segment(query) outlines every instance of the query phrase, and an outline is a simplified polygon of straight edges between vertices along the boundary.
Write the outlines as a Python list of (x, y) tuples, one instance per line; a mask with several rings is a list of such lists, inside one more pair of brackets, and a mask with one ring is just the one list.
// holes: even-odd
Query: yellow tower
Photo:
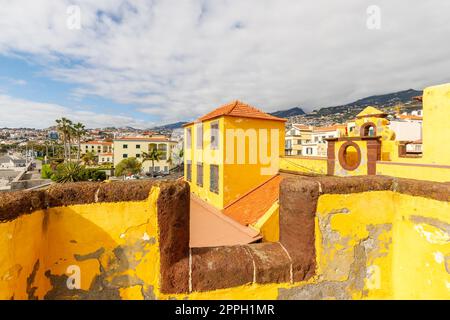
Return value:
[(278, 172), (279, 162), (279, 157), (284, 151), (285, 120), (265, 113), (240, 101), (234, 101), (215, 110), (184, 126), (185, 133), (184, 158), (185, 180), (189, 182), (192, 192), (199, 197), (219, 209), (223, 209), (225, 206), (271, 178)]

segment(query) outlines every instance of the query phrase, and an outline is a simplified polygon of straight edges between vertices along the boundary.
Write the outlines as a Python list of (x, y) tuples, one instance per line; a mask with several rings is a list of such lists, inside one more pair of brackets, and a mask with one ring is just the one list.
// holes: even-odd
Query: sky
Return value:
[(25, 127), (44, 128), (54, 124), (55, 119), (64, 116), (93, 128), (108, 126), (146, 128), (179, 121), (189, 121), (237, 98), (267, 112), (302, 107), (305, 111), (348, 103), (367, 96), (395, 92), (411, 88), (420, 90), (427, 86), (450, 82), (450, 0), (413, 1), (409, 0), (313, 0), (132, 0), (0, 0), (0, 127)]

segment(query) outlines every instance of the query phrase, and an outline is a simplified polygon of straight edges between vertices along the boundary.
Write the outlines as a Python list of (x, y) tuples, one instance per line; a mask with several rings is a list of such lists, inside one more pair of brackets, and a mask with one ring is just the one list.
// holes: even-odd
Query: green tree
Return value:
[[(64, 149), (64, 161), (66, 161), (69, 155), (70, 158), (70, 137), (71, 131), (72, 121), (64, 117), (61, 118), (56, 120), (57, 125), (57, 129), (58, 131), (61, 135), (63, 143)], [(69, 144), (69, 148), (67, 147)]]
[(89, 151), (85, 153), (82, 158), (83, 162), (87, 165), (92, 165), (96, 163), (96, 157), (94, 153), (90, 151)]
[(115, 171), (115, 175), (117, 176), (128, 175), (137, 174), (141, 172), (142, 168), (142, 163), (134, 157), (124, 159), (116, 166)]
[(154, 148), (149, 151), (151, 152), (143, 152), (142, 155), (142, 163), (146, 162), (147, 161), (151, 161), (152, 165), (152, 175), (154, 175), (154, 166), (155, 161), (160, 161), (161, 153), (155, 148)]
[(74, 124), (73, 128), (74, 134), (76, 138), (77, 142), (77, 161), (80, 161), (81, 148), (80, 143), (81, 145), (81, 138), (86, 135), (87, 132), (84, 125), (83, 124), (78, 122), (79, 123)]
[(181, 165), (183, 161), (184, 155), (184, 150), (185, 149), (181, 148), (178, 153), (178, 159), (179, 163), (177, 164)]

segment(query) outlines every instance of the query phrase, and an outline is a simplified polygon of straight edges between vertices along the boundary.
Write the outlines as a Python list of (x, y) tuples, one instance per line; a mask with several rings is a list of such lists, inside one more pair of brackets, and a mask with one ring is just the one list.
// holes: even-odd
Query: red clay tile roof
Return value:
[(318, 132), (337, 131), (335, 130), (342, 129), (346, 128), (346, 125), (333, 125), (331, 126), (321, 127), (317, 127), (313, 129), (313, 131)]
[(243, 225), (247, 225), (252, 224), (259, 220), (278, 199), (279, 195), (279, 187), (283, 178), (279, 175), (276, 175), (228, 205), (224, 208), (223, 213)]
[(262, 236), (254, 229), (241, 225), (232, 219), (226, 216), (219, 210), (199, 198), (191, 193), (190, 208), (190, 247), (207, 247), (226, 246), (248, 244), (259, 240)]
[[(218, 117), (225, 116), (242, 117), (247, 118), (262, 119), (276, 121), (282, 121), (284, 122), (288, 120), (282, 118), (276, 117), (269, 114), (265, 113), (258, 109), (254, 107), (244, 103), (238, 100), (222, 106), (201, 117), (196, 120), (196, 122), (200, 122), (213, 119)], [(192, 124), (192, 122), (184, 125), (185, 126)]]
[(172, 141), (168, 138), (156, 137), (120, 137), (122, 138), (117, 138), (113, 140), (116, 141), (140, 141), (157, 142), (174, 142), (176, 141)]
[(300, 124), (292, 124), (293, 127), (299, 130), (306, 130), (311, 131), (313, 130), (313, 126), (311, 126)]
[(113, 143), (114, 142), (102, 141), (89, 141), (87, 142), (83, 142), (80, 144), (86, 144), (101, 145), (112, 145)]
[(423, 120), (423, 117), (422, 116), (412, 115), (398, 115), (398, 118), (401, 119), (418, 120)]

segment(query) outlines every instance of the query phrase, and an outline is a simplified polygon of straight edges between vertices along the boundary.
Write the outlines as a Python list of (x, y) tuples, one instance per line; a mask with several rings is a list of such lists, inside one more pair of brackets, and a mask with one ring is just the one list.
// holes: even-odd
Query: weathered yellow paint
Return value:
[(394, 271), (392, 276), (394, 289), (394, 297), (398, 299), (450, 299), (450, 210), (450, 203), (399, 194), (394, 194), (394, 200), (398, 207), (398, 223), (394, 231), (394, 239), (402, 239), (394, 242)]
[(279, 204), (277, 200), (269, 209), (252, 227), (259, 231), (263, 237), (263, 240), (269, 242), (275, 242), (279, 241)]
[(125, 288), (120, 288), (120, 295), (122, 299), (127, 300), (141, 300), (144, 298), (142, 292), (142, 286), (138, 285), (134, 285), (136, 286), (133, 286)]
[[(450, 270), (447, 265), (450, 255), (450, 237), (448, 233), (450, 224), (450, 203), (400, 194), (389, 191), (378, 191), (344, 195), (320, 195), (317, 209), (316, 240), (318, 267), (318, 273), (323, 281), (346, 281), (349, 276), (356, 277), (355, 270), (364, 271), (363, 295), (359, 290), (348, 288), (353, 298), (426, 299), (450, 299), (450, 289), (447, 285), (450, 281)], [(357, 250), (365, 253), (360, 258), (356, 257)], [(429, 223), (436, 223), (441, 225), (439, 229)]]
[[(0, 299), (25, 299), (35, 297), (41, 299), (53, 289), (68, 290), (63, 275), (70, 276), (68, 269), (71, 265), (79, 267), (80, 273), (81, 290), (89, 291), (94, 279), (103, 272), (107, 281), (119, 281), (121, 276), (125, 276), (124, 288), (121, 292), (125, 297), (136, 298), (137, 288), (124, 290), (135, 280), (142, 284), (138, 286), (146, 292), (151, 289), (156, 295), (159, 291), (159, 255), (157, 213), (156, 203), (160, 189), (154, 186), (147, 201), (86, 204), (40, 210), (28, 215), (24, 215), (10, 222), (0, 224), (0, 251), (2, 255), (0, 262)], [(62, 279), (57, 288), (52, 287), (49, 277)], [(127, 260), (119, 259), (115, 254), (126, 254)], [(27, 278), (30, 282), (27, 289)], [(37, 265), (33, 277), (33, 269)], [(103, 271), (99, 267), (101, 262)]]

